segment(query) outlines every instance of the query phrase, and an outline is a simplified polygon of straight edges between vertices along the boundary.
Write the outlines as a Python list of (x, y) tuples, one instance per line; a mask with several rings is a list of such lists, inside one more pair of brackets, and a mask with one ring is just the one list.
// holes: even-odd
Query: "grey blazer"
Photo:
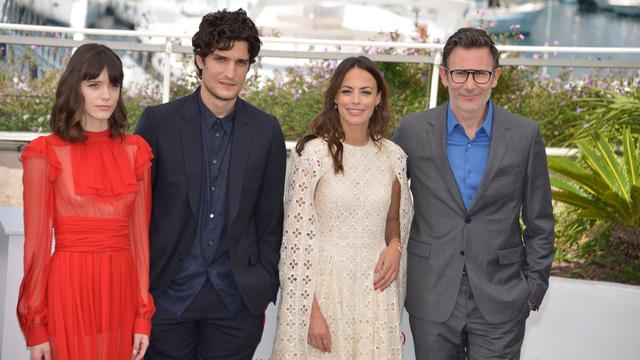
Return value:
[(467, 268), (469, 283), (481, 313), (492, 324), (515, 318), (530, 299), (535, 307), (539, 306), (548, 287), (548, 280), (554, 252), (553, 217), (550, 185), (544, 145), (536, 123), (495, 106), (491, 143), (487, 166), (471, 208), (466, 211), (446, 154), (446, 119), (448, 103), (433, 109), (409, 115), (402, 119), (392, 139), (408, 154), (408, 173), (414, 198), (415, 213), (407, 249), (408, 255), (406, 308), (410, 315), (427, 321), (442, 322), (449, 317), (456, 301), (465, 264)]

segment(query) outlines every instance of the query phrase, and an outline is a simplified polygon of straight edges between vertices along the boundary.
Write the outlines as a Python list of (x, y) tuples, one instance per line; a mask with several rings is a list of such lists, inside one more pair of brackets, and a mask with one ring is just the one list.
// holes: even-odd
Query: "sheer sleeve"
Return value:
[(138, 308), (134, 328), (134, 333), (150, 335), (151, 319), (155, 311), (155, 307), (153, 299), (149, 291), (149, 239), (148, 235), (150, 218), (151, 201), (150, 171), (152, 154), (148, 145), (139, 137), (138, 144), (138, 148), (136, 154), (136, 173), (138, 180), (138, 188), (131, 218), (130, 241), (130, 247), (134, 261), (138, 283)]
[(48, 321), (47, 298), (47, 282), (51, 250), (53, 207), (52, 175), (59, 169), (48, 159), (53, 156), (52, 150), (48, 149), (45, 138), (37, 138), (25, 150), (21, 158), (23, 165), (24, 234), (25, 238), (24, 247), (24, 275), (20, 288), (17, 309), (17, 316), (28, 346), (40, 344), (48, 341), (47, 325)]

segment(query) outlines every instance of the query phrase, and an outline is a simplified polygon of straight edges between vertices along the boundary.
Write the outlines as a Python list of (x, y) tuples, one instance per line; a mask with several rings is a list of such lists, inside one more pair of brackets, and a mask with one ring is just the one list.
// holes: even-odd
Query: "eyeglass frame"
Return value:
[[(453, 75), (451, 75), (451, 81), (452, 81), (457, 84), (462, 84), (466, 83), (469, 78), (469, 75), (471, 75), (474, 82), (479, 85), (483, 85), (488, 83), (492, 80), (493, 75), (498, 68), (494, 68), (492, 71), (484, 70), (475, 70), (459, 69), (451, 70), (446, 67), (442, 66), (442, 67), (446, 72), (450, 74), (454, 71), (462, 71), (466, 72), (466, 76), (464, 80), (465, 81), (460, 82), (456, 81), (453, 79)], [(489, 73), (489, 77), (487, 81), (482, 83), (477, 81), (474, 74), (485, 72)]]

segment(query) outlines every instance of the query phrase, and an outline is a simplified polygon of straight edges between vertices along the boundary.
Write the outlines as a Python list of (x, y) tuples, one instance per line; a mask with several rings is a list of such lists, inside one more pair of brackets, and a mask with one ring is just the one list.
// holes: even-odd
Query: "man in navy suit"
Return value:
[(192, 94), (165, 104), (147, 108), (141, 116), (136, 132), (145, 138), (152, 147), (154, 155), (152, 174), (153, 203), (150, 230), (150, 289), (158, 306), (152, 322), (152, 330), (147, 359), (250, 359), (261, 339), (264, 312), (269, 302), (275, 300), (279, 283), (277, 268), (282, 232), (286, 151), (282, 131), (275, 117), (260, 110), (238, 97), (250, 67), (259, 52), (261, 44), (256, 26), (243, 10), (232, 12), (224, 10), (205, 15), (192, 41), (200, 87)]

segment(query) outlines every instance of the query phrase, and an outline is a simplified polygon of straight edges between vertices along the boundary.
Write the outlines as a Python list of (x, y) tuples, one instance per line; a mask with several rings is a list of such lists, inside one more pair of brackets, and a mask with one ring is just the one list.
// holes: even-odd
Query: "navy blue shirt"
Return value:
[(488, 101), (488, 106), (487, 113), (480, 128), (476, 132), (474, 139), (470, 140), (466, 134), (463, 127), (456, 118), (449, 103), (447, 115), (447, 124), (446, 147), (449, 164), (456, 181), (467, 212), (471, 207), (484, 173), (488, 160), (489, 151), (491, 142), (491, 134), (493, 118), (493, 106), (491, 101)]
[(233, 276), (229, 253), (228, 241), (225, 235), (227, 182), (235, 111), (222, 118), (217, 118), (204, 104), (198, 95), (201, 118), (203, 169), (200, 212), (197, 235), (190, 250), (164, 294), (159, 297), (158, 303), (174, 314), (181, 315), (196, 296), (208, 278), (231, 313), (235, 313), (245, 306)]

